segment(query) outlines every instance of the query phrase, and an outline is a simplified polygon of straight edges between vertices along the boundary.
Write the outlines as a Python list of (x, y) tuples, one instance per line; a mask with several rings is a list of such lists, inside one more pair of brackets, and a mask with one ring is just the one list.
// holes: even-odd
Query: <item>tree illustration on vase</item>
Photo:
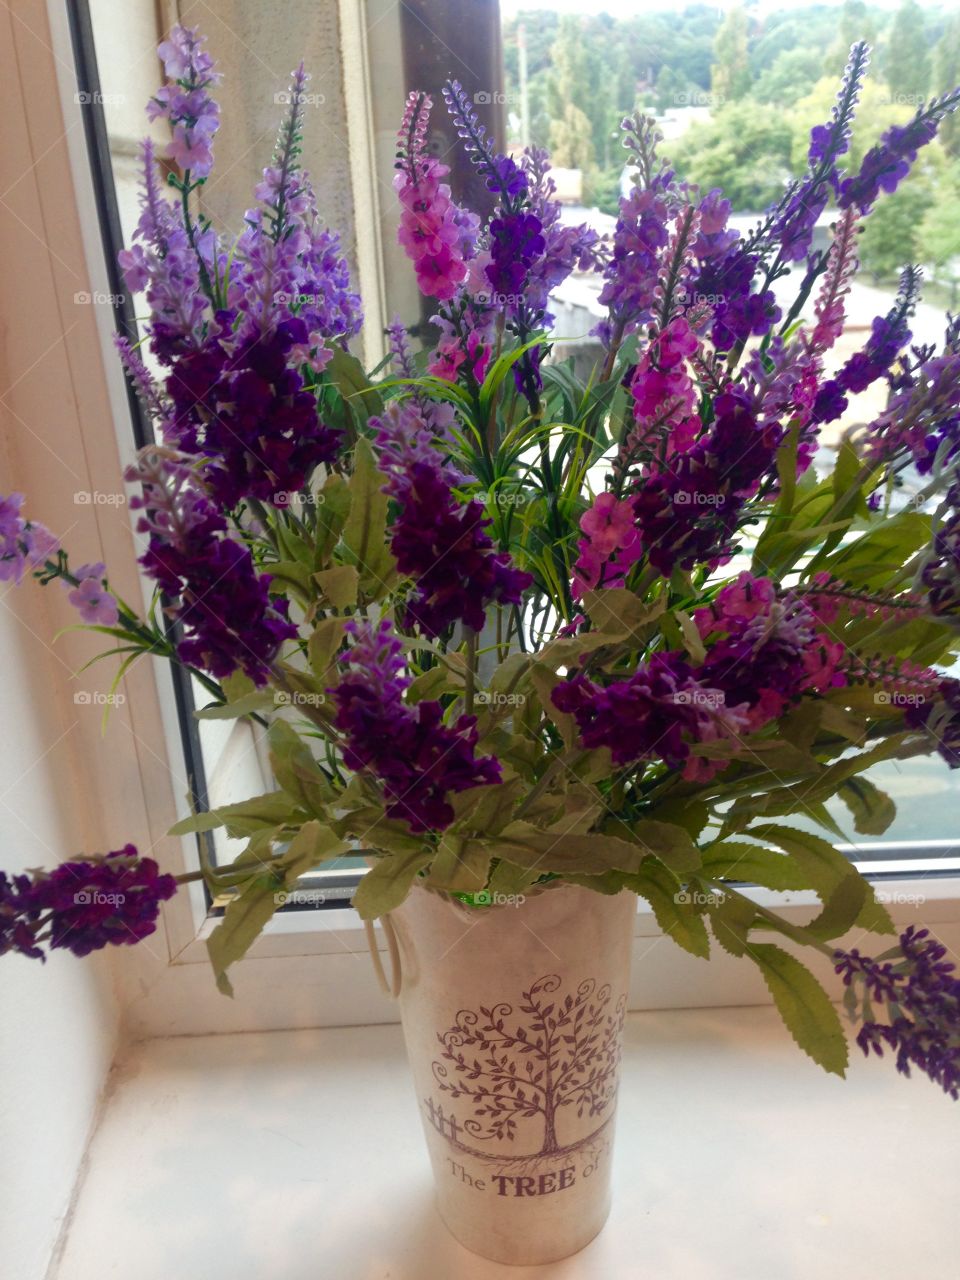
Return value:
[(438, 1035), (442, 1061), (433, 1061), (433, 1074), (439, 1088), (454, 1098), (469, 1098), (473, 1104), (474, 1118), (465, 1120), (462, 1130), (476, 1140), (515, 1140), (518, 1119), (543, 1119), (543, 1141), (537, 1155), (550, 1155), (567, 1149), (558, 1141), (557, 1119), (566, 1109), (575, 1108), (577, 1117), (600, 1117), (615, 1099), (625, 1011), (625, 996), (612, 1008), (610, 986), (597, 987), (594, 978), (581, 981), (575, 995), (558, 996), (563, 981), (556, 975), (546, 975), (523, 992), (515, 1011), (510, 1003), (459, 1011), (454, 1025)]

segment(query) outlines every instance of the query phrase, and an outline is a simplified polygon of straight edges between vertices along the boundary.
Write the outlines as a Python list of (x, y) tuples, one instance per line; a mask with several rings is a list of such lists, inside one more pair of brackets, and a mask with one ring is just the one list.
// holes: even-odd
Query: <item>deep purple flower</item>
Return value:
[(834, 952), (835, 969), (856, 998), (856, 993), (887, 1010), (889, 1022), (880, 1022), (872, 1011), (857, 1036), (857, 1042), (866, 1056), (873, 1052), (882, 1057), (885, 1047), (896, 1053), (897, 1070), (909, 1078), (912, 1066), (918, 1068), (955, 1100), (960, 1099), (960, 980), (955, 975), (955, 967), (947, 958), (947, 948), (931, 936), (928, 930), (911, 926), (899, 936), (899, 954), (888, 960), (865, 957), (856, 949)]
[(335, 725), (345, 736), (344, 761), (349, 769), (372, 771), (382, 782), (387, 801), (386, 816), (406, 822), (414, 832), (443, 831), (455, 817), (448, 795), (501, 781), (500, 765), (494, 756), (478, 757), (474, 754), (478, 735), (475, 717), (462, 715), (451, 725), (443, 724), (443, 709), (437, 701), (425, 701), (412, 706), (403, 703), (403, 695), (411, 680), (403, 674), (402, 644), (385, 618), (377, 625), (351, 622), (345, 628), (355, 642), (341, 660), (346, 672), (338, 685), (330, 691), (337, 706)]
[(905, 126), (893, 125), (882, 135), (879, 143), (867, 152), (856, 175), (846, 178), (840, 185), (838, 204), (841, 210), (854, 205), (865, 214), (882, 191), (892, 193), (909, 172), (919, 150), (933, 140), (943, 119), (960, 105), (960, 88), (933, 101), (926, 107), (919, 108), (913, 119)]
[(556, 709), (575, 717), (583, 746), (589, 749), (608, 747), (615, 765), (623, 765), (658, 759), (675, 769), (684, 768), (690, 760), (691, 745), (724, 737), (736, 737), (744, 728), (742, 709), (727, 702), (723, 692), (711, 686), (700, 671), (694, 671), (683, 657), (675, 653), (656, 653), (626, 679), (614, 681), (603, 688), (580, 673), (555, 687), (551, 696)]
[(414, 579), (417, 588), (405, 608), (405, 625), (419, 625), (426, 635), (436, 636), (459, 621), (479, 632), (484, 625), (486, 608), (492, 603), (519, 604), (532, 576), (513, 568), (507, 553), (496, 553), (485, 529), (490, 524), (479, 501), (460, 502), (451, 488), (464, 480), (436, 447), (433, 434), (414, 403), (392, 400), (381, 418), (370, 419), (381, 453), (381, 467), (390, 479), (385, 491), (399, 503), (399, 513), (391, 531), (391, 547), (401, 573)]
[(161, 902), (174, 895), (178, 884), (172, 875), (161, 874), (154, 859), (139, 856), (135, 846), (129, 844), (100, 858), (85, 859), (64, 863), (51, 872), (36, 871), (10, 877), (0, 870), (0, 954), (12, 951), (44, 960), (43, 943), (84, 956), (109, 944), (132, 945), (154, 932)]
[[(923, 698), (908, 707), (904, 718), (907, 726), (925, 730), (935, 743), (938, 752), (951, 768), (960, 768), (960, 680), (953, 677), (944, 677), (937, 685), (936, 697)], [(952, 609), (957, 609), (956, 583), (939, 582), (934, 580), (934, 589), (939, 587), (945, 595), (940, 602), (939, 616), (944, 616)], [(948, 597), (946, 593), (951, 584), (954, 594)]]
[(296, 627), (286, 619), (287, 601), (269, 596), (270, 575), (257, 575), (249, 549), (227, 535), (227, 523), (201, 485), (194, 470), (181, 459), (147, 450), (126, 478), (141, 482), (143, 495), (131, 499), (131, 506), (143, 511), (137, 530), (149, 534), (148, 549), (139, 561), (171, 601), (169, 609), (185, 632), (176, 649), (183, 662), (221, 679), (239, 669), (258, 685), (264, 684), (284, 640), (296, 635)]
[(532, 213), (517, 211), (492, 219), (489, 225), (490, 249), (491, 261), (486, 271), (496, 305), (501, 297), (515, 302), (523, 293), (529, 272), (535, 261), (544, 253), (546, 247), (541, 221)]
[(813, 419), (819, 423), (829, 422), (840, 416), (847, 406), (846, 393), (859, 393), (887, 374), (900, 352), (910, 340), (911, 333), (907, 323), (915, 310), (920, 284), (920, 273), (916, 267), (907, 267), (902, 274), (896, 301), (888, 313), (874, 318), (871, 328), (871, 334), (863, 349), (850, 357), (836, 376), (822, 384), (813, 407)]
[(527, 193), (528, 175), (511, 157), (495, 152), (463, 87), (457, 80), (451, 80), (444, 86), (443, 96), (456, 130), (464, 145), (464, 149), (491, 192), (500, 197), (499, 204), (502, 209), (513, 207)]
[(272, 502), (281, 494), (301, 489), (317, 465), (334, 460), (340, 447), (340, 431), (320, 423), (315, 393), (306, 388), (301, 374), (293, 365), (290, 352), (309, 341), (305, 321), (291, 317), (266, 334), (252, 334), (234, 346), (214, 336), (199, 349), (176, 360), (165, 387), (175, 410), (169, 434), (182, 450), (205, 456), (204, 478), (213, 496), (224, 507), (234, 507), (245, 495)]
[(779, 422), (759, 423), (742, 395), (728, 391), (717, 397), (715, 422), (690, 450), (675, 456), (668, 471), (638, 482), (632, 496), (640, 539), (651, 564), (667, 577), (676, 565), (688, 569), (699, 563), (720, 561), (733, 553), (731, 539), (746, 500), (757, 492), (763, 478), (773, 476), (777, 449), (785, 431)]

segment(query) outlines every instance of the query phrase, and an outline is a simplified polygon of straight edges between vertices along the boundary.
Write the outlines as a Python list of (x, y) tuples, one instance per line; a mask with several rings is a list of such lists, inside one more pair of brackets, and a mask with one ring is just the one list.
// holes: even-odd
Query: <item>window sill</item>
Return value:
[[(367, 952), (367, 943), (363, 922), (351, 906), (326, 909), (286, 911), (275, 915), (249, 953), (250, 959)], [(960, 874), (951, 869), (938, 876), (936, 861), (931, 859), (921, 875), (907, 875), (900, 864), (874, 864), (884, 877), (875, 881), (875, 891), (888, 908), (897, 925), (960, 923)], [(820, 902), (812, 891), (780, 893), (754, 885), (741, 890), (757, 904), (782, 912), (788, 920), (802, 920), (816, 910)], [(174, 960), (175, 964), (208, 963), (205, 942), (219, 921), (210, 915), (203, 920), (194, 942)], [(647, 902), (638, 898), (635, 937), (654, 938), (663, 935)], [(380, 951), (385, 949), (378, 930)]]
[[(194, 1275), (229, 1276), (234, 1280), (335, 1276), (341, 1280), (503, 1280), (522, 1273), (470, 1255), (449, 1236), (433, 1208), (431, 1176), (398, 1027), (366, 1028), (156, 1040), (130, 1049), (115, 1070), (112, 1093), (90, 1148), (55, 1280), (93, 1280), (126, 1273), (134, 1256), (138, 1280)], [(856, 1051), (847, 1083), (826, 1075), (801, 1056), (770, 1008), (632, 1014), (628, 1019), (615, 1155), (613, 1212), (604, 1232), (581, 1253), (564, 1262), (521, 1272), (554, 1280), (635, 1280), (656, 1275), (698, 1280), (750, 1280), (818, 1274), (896, 1276), (915, 1269), (918, 1238), (929, 1275), (953, 1274), (958, 1240), (952, 1189), (960, 1175), (960, 1153), (948, 1123), (954, 1104), (925, 1079), (901, 1079), (890, 1062), (864, 1061)], [(864, 1205), (896, 1204), (906, 1232), (864, 1232)], [(904, 1154), (923, 1152), (904, 1181)]]

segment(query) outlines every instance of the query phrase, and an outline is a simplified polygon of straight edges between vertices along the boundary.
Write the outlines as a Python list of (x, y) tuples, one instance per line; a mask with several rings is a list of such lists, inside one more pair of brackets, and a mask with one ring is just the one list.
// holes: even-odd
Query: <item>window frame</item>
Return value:
[[(217, 922), (201, 887), (195, 883), (165, 906), (163, 947), (141, 946), (113, 957), (128, 1035), (141, 1036), (358, 1024), (397, 1020), (397, 1005), (378, 990), (370, 964), (364, 927), (351, 907), (288, 910), (278, 914), (235, 973), (238, 1000), (225, 1000), (214, 988), (204, 944)], [(74, 98), (78, 91), (73, 41), (84, 36), (85, 2), (67, 6), (46, 0), (52, 38), (49, 78), (59, 91), (67, 152), (91, 290), (109, 293), (124, 292), (110, 258), (109, 216), (95, 171), (106, 141), (101, 108), (95, 101), (83, 109)], [(705, 965), (675, 947), (656, 947), (664, 937), (645, 901), (638, 901), (631, 1009), (770, 1003), (770, 996), (758, 978), (723, 952)], [(190, 752), (199, 748), (199, 737), (180, 721), (189, 703), (170, 666), (151, 659), (156, 698), (143, 709), (155, 741), (163, 741), (166, 758), (162, 763), (172, 781), (193, 776), (193, 802), (203, 802), (206, 786), (200, 769), (190, 767)], [(128, 327), (133, 316), (125, 309), (109, 316), (95, 310), (108, 401), (101, 419), (81, 422), (83, 437), (110, 434), (117, 455), (116, 484), (121, 487), (122, 464), (131, 449), (130, 392), (111, 343), (115, 324)], [(899, 896), (923, 895), (925, 916), (955, 953), (960, 953), (960, 874), (951, 868), (932, 868), (919, 875), (879, 868), (870, 875), (896, 887)], [(346, 73), (363, 76), (363, 91), (349, 96), (354, 117), (350, 138), (370, 139), (372, 115), (363, 0), (340, 0), (340, 10), (350, 21), (341, 27)], [(166, 829), (189, 811), (185, 794), (156, 795), (144, 777), (144, 803), (154, 829)], [(805, 920), (817, 909), (813, 893), (776, 894), (758, 887), (746, 891), (759, 902), (781, 908), (788, 919)], [(375, 148), (360, 142), (352, 166), (354, 194), (376, 192)], [(372, 269), (369, 254), (380, 251), (379, 210), (357, 202), (358, 240), (366, 235), (367, 275)], [(179, 846), (178, 864), (193, 870), (200, 864), (195, 842), (165, 838), (164, 847)], [(918, 923), (916, 906), (900, 902), (891, 908), (897, 924)], [(93, 92), (90, 67), (78, 89)], [(362, 232), (359, 224), (366, 219), (376, 224)], [(160, 845), (146, 834), (143, 846)]]

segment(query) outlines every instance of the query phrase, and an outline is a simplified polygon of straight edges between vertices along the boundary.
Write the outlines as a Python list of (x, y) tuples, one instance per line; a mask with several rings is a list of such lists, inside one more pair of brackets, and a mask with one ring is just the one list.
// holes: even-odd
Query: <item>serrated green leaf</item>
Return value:
[(372, 919), (386, 914), (400, 905), (409, 891), (419, 872), (429, 864), (433, 857), (433, 850), (421, 848), (415, 852), (386, 855), (376, 859), (361, 880), (353, 899), (353, 905), (362, 919)]
[(335, 608), (352, 608), (356, 605), (359, 586), (359, 577), (357, 569), (354, 565), (338, 565), (314, 573), (313, 578), (320, 590), (324, 599)]
[(722, 878), (757, 884), (778, 891), (798, 890), (812, 887), (797, 864), (788, 857), (762, 846), (745, 842), (719, 841), (707, 847), (702, 853), (702, 872), (711, 879)]
[(746, 951), (759, 967), (781, 1017), (798, 1046), (828, 1072), (844, 1076), (848, 1062), (847, 1042), (838, 1013), (826, 992), (811, 972), (799, 961), (776, 945), (751, 943)]
[(845, 876), (828, 896), (822, 910), (816, 918), (803, 927), (816, 937), (828, 940), (840, 937), (851, 929), (859, 918), (871, 894), (870, 886), (857, 872)]
[(685, 950), (700, 958), (708, 959), (710, 951), (709, 938), (702, 918), (692, 903), (692, 895), (684, 889), (677, 877), (657, 857), (647, 857), (638, 872), (623, 877), (625, 885), (649, 902), (659, 926), (664, 933)]
[(497, 836), (497, 850), (510, 861), (529, 868), (537, 868), (541, 874), (548, 872), (563, 873), (572, 872), (594, 874), (613, 869), (630, 871), (640, 866), (645, 851), (637, 844), (606, 833), (548, 832), (522, 821), (515, 821), (508, 824)]
[(842, 783), (837, 792), (853, 816), (855, 829), (859, 834), (883, 835), (896, 817), (896, 806), (892, 799), (866, 778), (858, 777), (848, 779)]
[(707, 907), (713, 934), (718, 943), (729, 953), (736, 956), (744, 955), (748, 945), (748, 932), (756, 917), (756, 910), (753, 903), (746, 898), (738, 895), (727, 893)]
[(383, 490), (387, 478), (378, 470), (372, 448), (366, 438), (360, 438), (354, 452), (354, 471), (349, 483), (351, 498), (350, 509), (343, 533), (343, 542), (356, 564), (361, 587), (370, 600), (379, 600), (390, 590), (397, 580), (396, 562), (390, 550), (386, 532), (388, 499)]
[(308, 657), (312, 671), (318, 679), (332, 685), (336, 683), (336, 671), (335, 656), (343, 641), (346, 619), (334, 617), (321, 619), (308, 639)]
[(320, 566), (327, 565), (342, 534), (351, 505), (351, 493), (345, 478), (335, 471), (326, 480), (317, 498), (316, 513), (315, 565)]
[(674, 872), (686, 872), (698, 869), (701, 864), (701, 854), (689, 832), (681, 825), (653, 819), (640, 819), (629, 824), (626, 828), (630, 833), (630, 837), (638, 842), (645, 855), (653, 855)]
[(213, 968), (218, 988), (222, 993), (231, 996), (235, 994), (226, 972), (229, 967), (243, 957), (258, 937), (281, 903), (281, 881), (273, 873), (265, 873), (250, 881), (227, 906), (223, 918), (207, 940), (207, 949)]

